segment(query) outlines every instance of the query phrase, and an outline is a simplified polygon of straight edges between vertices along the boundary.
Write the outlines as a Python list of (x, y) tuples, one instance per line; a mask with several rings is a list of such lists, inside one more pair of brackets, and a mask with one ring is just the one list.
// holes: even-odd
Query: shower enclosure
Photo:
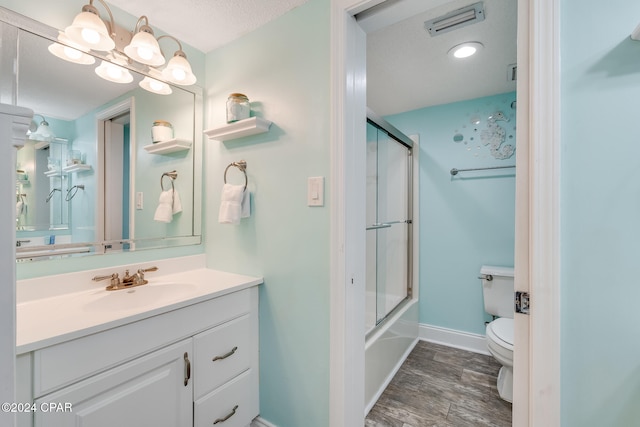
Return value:
[(413, 141), (394, 127), (371, 111), (367, 113), (367, 125), (366, 240), (366, 292), (365, 321), (366, 335), (365, 370), (367, 410), (371, 407), (417, 339), (417, 305), (413, 290), (414, 267), (413, 262), (413, 243), (414, 238), (413, 207)]

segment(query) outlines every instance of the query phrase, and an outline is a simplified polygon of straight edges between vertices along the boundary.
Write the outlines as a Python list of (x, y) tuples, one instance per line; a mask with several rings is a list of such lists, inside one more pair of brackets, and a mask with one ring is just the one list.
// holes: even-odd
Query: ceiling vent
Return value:
[(425, 29), (433, 36), (441, 34), (461, 28), (484, 20), (485, 18), (484, 13), (483, 2), (480, 2), (473, 4), (428, 21), (424, 21)]

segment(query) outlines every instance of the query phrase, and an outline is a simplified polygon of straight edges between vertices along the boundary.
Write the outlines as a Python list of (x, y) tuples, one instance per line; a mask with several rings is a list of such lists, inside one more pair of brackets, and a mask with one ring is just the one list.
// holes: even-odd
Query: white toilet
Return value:
[(513, 322), (514, 314), (514, 268), (491, 266), (482, 266), (480, 270), (482, 281), (485, 312), (498, 318), (486, 325), (486, 337), (488, 349), (491, 354), (502, 366), (498, 375), (497, 386), (500, 397), (508, 402), (512, 402), (513, 396), (513, 356), (514, 326)]

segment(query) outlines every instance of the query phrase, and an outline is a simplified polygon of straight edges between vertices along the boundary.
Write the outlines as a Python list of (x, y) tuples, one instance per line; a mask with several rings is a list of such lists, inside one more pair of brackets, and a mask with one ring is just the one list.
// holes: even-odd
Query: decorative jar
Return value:
[(172, 140), (174, 136), (173, 128), (170, 122), (163, 120), (158, 120), (153, 122), (152, 131), (152, 142), (155, 143)]
[(226, 103), (226, 115), (227, 123), (232, 123), (241, 120), (246, 119), (250, 117), (251, 108), (249, 100), (247, 96), (243, 94), (239, 93), (230, 94)]

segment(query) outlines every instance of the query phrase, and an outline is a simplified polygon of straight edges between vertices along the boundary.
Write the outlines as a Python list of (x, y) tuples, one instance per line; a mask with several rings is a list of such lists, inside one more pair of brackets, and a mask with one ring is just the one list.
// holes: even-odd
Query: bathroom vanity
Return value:
[[(258, 367), (258, 287), (263, 279), (201, 268), (162, 275), (161, 271), (176, 269), (180, 261), (171, 260), (173, 264), (147, 275), (149, 284), (129, 289), (106, 291), (104, 282), (92, 282), (90, 276), (110, 273), (104, 270), (46, 277), (52, 287), (56, 283), (72, 291), (37, 299), (29, 299), (41, 279), (18, 282), (18, 294), (24, 288), (22, 302), (19, 295), (17, 310), (17, 364), (18, 402), (22, 405), (18, 425), (39, 427), (79, 425), (102, 426), (247, 426), (259, 414)], [(86, 279), (89, 290), (76, 291)]]

